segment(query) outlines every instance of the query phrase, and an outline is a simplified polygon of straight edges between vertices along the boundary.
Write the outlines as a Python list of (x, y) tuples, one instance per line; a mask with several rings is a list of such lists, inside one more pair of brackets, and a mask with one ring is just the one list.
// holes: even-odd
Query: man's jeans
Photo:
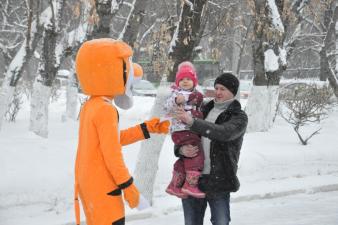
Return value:
[(203, 221), (207, 204), (208, 202), (210, 209), (211, 213), (211, 217), (210, 222), (211, 220), (212, 225), (229, 225), (230, 220), (230, 204), (229, 206), (230, 198), (230, 193), (224, 193), (212, 198), (208, 197), (200, 199), (196, 198), (190, 197), (186, 199), (182, 199), (182, 205), (183, 205), (185, 225), (203, 225)]

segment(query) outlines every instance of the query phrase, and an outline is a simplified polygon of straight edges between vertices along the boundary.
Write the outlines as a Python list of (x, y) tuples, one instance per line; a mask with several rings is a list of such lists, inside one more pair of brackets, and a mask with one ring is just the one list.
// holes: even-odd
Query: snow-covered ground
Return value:
[[(323, 192), (312, 194), (299, 194), (280, 198), (256, 200), (232, 203), (231, 206), (231, 213), (232, 225), (318, 225), (322, 224), (329, 225), (337, 225), (338, 217), (338, 191), (334, 192)], [(129, 225), (155, 225), (184, 224), (182, 211), (174, 211), (172, 212), (159, 214), (148, 218), (131, 220), (126, 223)], [(210, 224), (210, 211), (207, 209), (204, 220), (204, 224)]]
[[(269, 132), (246, 134), (241, 154), (239, 170), (239, 177), (241, 181), (241, 187), (240, 191), (232, 195), (232, 214), (233, 224), (259, 224), (263, 225), (280, 224), (310, 225), (319, 224), (334, 225), (326, 221), (338, 221), (338, 205), (331, 202), (337, 202), (338, 180), (338, 146), (337, 142), (338, 124), (338, 109), (335, 109), (321, 125), (323, 128), (320, 134), (312, 138), (307, 146), (300, 145), (295, 133), (289, 125), (278, 117), (275, 126)], [(73, 201), (73, 172), (77, 141), (78, 122), (69, 120), (62, 122), (62, 116), (65, 110), (65, 100), (61, 97), (59, 101), (50, 104), (50, 130), (48, 139), (41, 138), (28, 131), (29, 115), (28, 103), (20, 112), (16, 123), (9, 123), (5, 122), (0, 133), (0, 169), (1, 173), (0, 188), (0, 225), (15, 225), (19, 224), (32, 225), (55, 225), (74, 224)], [(154, 206), (142, 211), (127, 209), (127, 224), (141, 225), (148, 224), (183, 224), (183, 218), (180, 200), (174, 197), (167, 195), (164, 191), (171, 177), (172, 164), (175, 160), (173, 153), (173, 145), (168, 135), (162, 149), (155, 186)], [(137, 124), (147, 118), (155, 98), (147, 97), (135, 97), (135, 107), (127, 111), (120, 110), (120, 121), (121, 129)], [(125, 159), (132, 173), (141, 143), (135, 143), (124, 148)], [(313, 219), (309, 218), (299, 221), (297, 215), (302, 215), (302, 207), (310, 206), (327, 220)], [(277, 219), (263, 220), (265, 215), (271, 215), (278, 212)], [(207, 211), (206, 225), (210, 219)], [(313, 202), (318, 203), (315, 207)]]

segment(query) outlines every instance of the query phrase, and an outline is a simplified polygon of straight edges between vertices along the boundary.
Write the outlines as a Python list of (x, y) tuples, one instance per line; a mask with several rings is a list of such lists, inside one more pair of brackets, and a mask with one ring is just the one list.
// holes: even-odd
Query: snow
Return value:
[[(48, 27), (52, 25), (52, 20), (51, 22), (52, 16), (53, 16), (51, 7), (49, 7), (45, 9), (40, 16), (40, 23), (42, 26), (43, 24), (45, 28), (48, 29)], [(53, 4), (53, 9), (55, 9), (55, 1)]]
[[(232, 222), (229, 224), (242, 225), (315, 225), (319, 224), (332, 225), (336, 225), (338, 218), (338, 206), (336, 203), (338, 200), (338, 192), (322, 192), (324, 193), (308, 194), (302, 194), (290, 196), (282, 198), (260, 200), (256, 200), (245, 202), (233, 202), (231, 205), (231, 218)], [(146, 218), (141, 220), (136, 218), (132, 220), (127, 221), (127, 225), (146, 225), (155, 224), (159, 225), (166, 224), (183, 224), (183, 211), (173, 211)], [(210, 224), (210, 212), (207, 208), (204, 220), (204, 224)]]
[(279, 58), (281, 62), (281, 65), (286, 66), (287, 64), (287, 52), (285, 48), (279, 48), (280, 53), (279, 54)]
[(88, 27), (88, 23), (83, 23), (85, 24), (80, 24), (79, 27), (78, 27), (70, 32), (69, 31), (68, 38), (68, 46), (72, 46), (76, 43), (81, 43), (85, 40)]
[(132, 0), (134, 1), (130, 4), (130, 8), (131, 8), (128, 16), (126, 20), (127, 21), (128, 21), (123, 28), (123, 29), (120, 33), (118, 39), (119, 40), (123, 40), (124, 35), (126, 31), (127, 27), (129, 24), (130, 18), (134, 12), (134, 8), (136, 0)]
[[(10, 64), (8, 69), (7, 72), (6, 76), (10, 77), (13, 75), (11, 74), (17, 75), (17, 71), (21, 68), (23, 64), (27, 53), (26, 50), (26, 43), (24, 43), (19, 50)], [(14, 79), (16, 78), (15, 76)]]
[(48, 125), (49, 107), (48, 109), (51, 93), (51, 87), (43, 85), (39, 80), (39, 78), (37, 78), (34, 83), (33, 86), (33, 91), (31, 99), (30, 123), (29, 130), (42, 137), (47, 138), (48, 136)]
[(191, 11), (195, 10), (194, 9), (194, 5), (191, 1), (187, 0), (183, 0), (185, 1), (183, 2), (189, 6)]
[[(309, 225), (317, 224), (334, 225), (338, 218), (337, 194), (338, 186), (338, 153), (337, 149), (338, 109), (336, 108), (330, 114), (328, 119), (322, 121), (322, 129), (320, 134), (312, 138), (307, 146), (301, 145), (291, 126), (278, 117), (273, 128), (268, 132), (246, 133), (240, 157), (238, 174), (241, 182), (240, 191), (232, 194), (232, 217), (234, 224), (271, 225), (293, 224), (298, 225)], [(59, 100), (50, 104), (49, 127), (49, 139), (42, 138), (28, 131), (29, 119), (29, 103), (27, 99), (18, 115), (16, 123), (4, 122), (3, 128), (0, 132), (0, 167), (1, 175), (0, 188), (0, 225), (22, 224), (29, 225), (66, 225), (74, 224), (75, 219), (73, 209), (73, 176), (74, 162), (77, 144), (78, 122), (71, 120), (61, 121), (66, 105), (65, 93), (63, 91)], [(168, 135), (162, 149), (158, 165), (158, 169), (154, 190), (154, 201), (152, 207), (143, 211), (131, 210), (126, 206), (127, 224), (133, 225), (166, 224), (183, 224), (183, 217), (180, 199), (167, 195), (164, 191), (170, 180), (172, 167), (175, 159), (173, 152), (173, 143)], [(121, 129), (129, 127), (140, 123), (147, 119), (155, 99), (151, 97), (138, 97), (134, 99), (135, 106), (127, 111), (119, 109)], [(141, 142), (123, 147), (124, 157), (131, 173), (134, 169)], [(205, 220), (205, 224), (209, 224), (210, 214), (207, 209)], [(266, 215), (276, 215), (267, 219)]]
[[(301, 13), (303, 10), (303, 9), (308, 2), (308, 0), (305, 0), (301, 1), (301, 2), (297, 8), (297, 12)], [(297, 1), (294, 1), (292, 4), (292, 8), (294, 4), (296, 4)]]
[(58, 68), (58, 66), (60, 63), (61, 58), (64, 50), (64, 44), (62, 43), (58, 43), (56, 46), (55, 53), (55, 57), (56, 61), (55, 64), (55, 68)]
[(248, 104), (245, 109), (249, 119), (248, 123), (247, 132), (268, 131), (272, 124), (273, 118), (275, 113), (278, 100), (279, 87), (274, 85), (268, 86), (257, 86), (253, 85), (251, 89), (251, 93), (248, 99)]
[(116, 0), (112, 0), (111, 5), (111, 13), (115, 12), (119, 9), (119, 5), (120, 5)]
[(275, 0), (268, 0), (267, 2), (268, 8), (269, 6), (270, 11), (269, 11), (271, 19), (272, 19), (272, 23), (275, 29), (279, 30), (279, 32), (284, 33), (284, 28), (283, 23), (280, 16), (278, 9), (276, 5)]
[(155, 26), (155, 24), (159, 21), (157, 21), (153, 23), (143, 34), (140, 40), (140, 43), (142, 43), (145, 37), (152, 31)]
[[(4, 118), (4, 116), (7, 110), (8, 105), (10, 104), (13, 97), (15, 91), (15, 87), (9, 85), (11, 77), (6, 76), (2, 84), (0, 91), (0, 118)], [(3, 119), (0, 119), (0, 130), (2, 129)]]
[(176, 23), (175, 25), (176, 27), (174, 34), (169, 47), (168, 54), (172, 53), (174, 50), (175, 45), (176, 47), (176, 41), (178, 40), (179, 26), (181, 19), (182, 21), (183, 13), (183, 9), (182, 7), (180, 14), (179, 19)]
[(278, 70), (279, 66), (278, 59), (279, 61), (279, 58), (274, 52), (272, 49), (267, 49), (264, 53), (264, 63), (265, 71), (268, 72), (273, 72), (277, 70)]

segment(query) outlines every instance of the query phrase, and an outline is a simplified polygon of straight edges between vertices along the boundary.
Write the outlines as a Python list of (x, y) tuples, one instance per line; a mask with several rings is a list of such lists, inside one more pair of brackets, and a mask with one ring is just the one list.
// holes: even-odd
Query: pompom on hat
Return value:
[(185, 62), (180, 63), (178, 67), (178, 72), (177, 70), (176, 76), (175, 83), (177, 87), (179, 86), (179, 82), (184, 78), (189, 78), (193, 81), (194, 87), (197, 85), (198, 81), (197, 74), (195, 68), (192, 63), (188, 61), (183, 61)]

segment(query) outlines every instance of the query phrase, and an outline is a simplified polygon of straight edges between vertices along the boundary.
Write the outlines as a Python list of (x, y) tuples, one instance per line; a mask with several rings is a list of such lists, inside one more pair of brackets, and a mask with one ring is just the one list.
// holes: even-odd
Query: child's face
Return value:
[(183, 78), (183, 79), (178, 82), (180, 83), (178, 83), (180, 88), (184, 90), (189, 90), (193, 88), (194, 86), (193, 80), (187, 77)]

